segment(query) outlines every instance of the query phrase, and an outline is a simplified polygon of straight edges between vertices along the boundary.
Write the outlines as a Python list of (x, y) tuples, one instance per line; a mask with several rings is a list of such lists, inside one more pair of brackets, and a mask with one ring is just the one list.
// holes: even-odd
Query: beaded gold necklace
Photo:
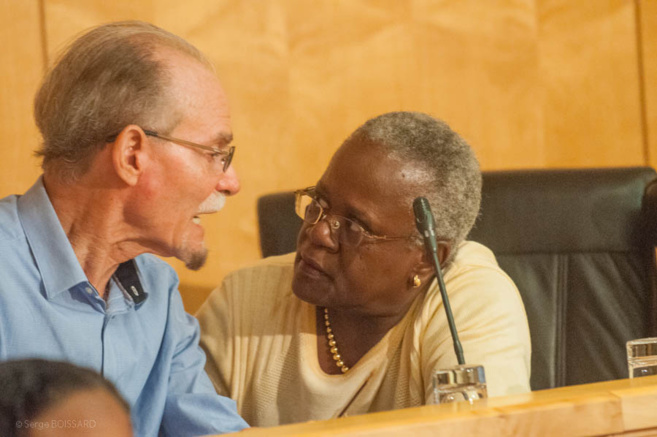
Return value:
[(346, 373), (349, 369), (349, 367), (345, 365), (339, 353), (337, 344), (335, 340), (334, 335), (332, 332), (331, 326), (329, 318), (328, 309), (324, 307), (324, 317), (329, 348), (330, 348), (330, 352), (335, 363), (342, 373)]

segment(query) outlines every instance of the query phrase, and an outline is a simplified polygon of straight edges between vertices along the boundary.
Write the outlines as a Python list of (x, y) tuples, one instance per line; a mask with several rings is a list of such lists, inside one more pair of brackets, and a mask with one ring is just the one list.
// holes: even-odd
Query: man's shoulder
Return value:
[(0, 241), (12, 240), (23, 236), (23, 232), (18, 213), (17, 201), (20, 196), (16, 195), (13, 195), (0, 199)]

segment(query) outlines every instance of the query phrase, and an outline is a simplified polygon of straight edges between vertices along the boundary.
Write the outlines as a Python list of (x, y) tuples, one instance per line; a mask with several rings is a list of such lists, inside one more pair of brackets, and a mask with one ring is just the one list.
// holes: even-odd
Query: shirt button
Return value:
[(93, 289), (90, 287), (86, 287), (86, 289), (85, 289), (88, 294), (91, 295), (93, 293)]

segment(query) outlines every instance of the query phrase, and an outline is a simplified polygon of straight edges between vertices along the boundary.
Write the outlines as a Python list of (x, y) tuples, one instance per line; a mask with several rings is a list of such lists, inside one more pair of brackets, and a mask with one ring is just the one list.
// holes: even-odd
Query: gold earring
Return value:
[(421, 286), (422, 282), (418, 275), (414, 275), (413, 279), (412, 280), (414, 289), (415, 288), (417, 288)]

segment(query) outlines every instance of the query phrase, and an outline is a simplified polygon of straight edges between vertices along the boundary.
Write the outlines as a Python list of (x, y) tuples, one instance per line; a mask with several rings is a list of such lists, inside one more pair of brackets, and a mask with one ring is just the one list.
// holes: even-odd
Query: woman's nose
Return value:
[(339, 221), (335, 218), (324, 214), (316, 224), (310, 226), (307, 232), (312, 243), (326, 248), (333, 251), (338, 249), (338, 233), (341, 225)]

